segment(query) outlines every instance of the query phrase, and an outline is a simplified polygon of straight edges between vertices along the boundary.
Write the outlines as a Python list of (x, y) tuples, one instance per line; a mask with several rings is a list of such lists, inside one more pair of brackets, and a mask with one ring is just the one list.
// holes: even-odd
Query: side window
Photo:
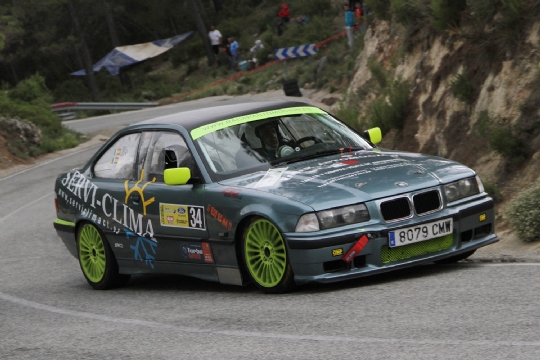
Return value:
[(94, 175), (99, 178), (116, 179), (133, 179), (133, 174), (135, 158), (140, 137), (140, 133), (133, 133), (125, 136), (116, 141), (106, 152), (101, 155), (94, 165)]
[(184, 140), (179, 134), (170, 132), (160, 132), (156, 131), (143, 133), (143, 143), (140, 149), (139, 158), (138, 170), (144, 173), (143, 180), (150, 181), (163, 182), (163, 174), (164, 170), (169, 168), (186, 167), (190, 168), (193, 178), (197, 173), (195, 163), (191, 154), (188, 149)]

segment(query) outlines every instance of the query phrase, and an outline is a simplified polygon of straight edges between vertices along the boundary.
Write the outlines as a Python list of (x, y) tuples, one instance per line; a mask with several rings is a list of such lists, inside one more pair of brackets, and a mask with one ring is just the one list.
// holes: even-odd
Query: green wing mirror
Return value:
[(382, 139), (382, 133), (380, 128), (378, 127), (374, 127), (376, 128), (367, 129), (369, 130), (364, 131), (364, 136), (372, 142), (370, 143), (376, 144), (380, 143)]
[(191, 178), (191, 170), (185, 166), (180, 168), (176, 168), (166, 169), (164, 172), (164, 180), (165, 184), (170, 185), (183, 185), (187, 183)]

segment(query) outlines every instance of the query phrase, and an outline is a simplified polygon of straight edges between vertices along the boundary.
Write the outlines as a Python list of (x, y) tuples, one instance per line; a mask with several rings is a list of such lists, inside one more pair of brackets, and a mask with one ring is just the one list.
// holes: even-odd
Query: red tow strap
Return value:
[(354, 258), (355, 256), (359, 254), (364, 247), (365, 247), (369, 240), (367, 236), (364, 233), (358, 240), (351, 248), (341, 259), (347, 263), (350, 263)]

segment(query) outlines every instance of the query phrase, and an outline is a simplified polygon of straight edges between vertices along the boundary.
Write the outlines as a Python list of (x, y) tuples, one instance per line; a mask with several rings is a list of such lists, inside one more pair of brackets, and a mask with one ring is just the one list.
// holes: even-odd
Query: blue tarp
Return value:
[[(147, 43), (132, 45), (117, 47), (95, 64), (93, 66), (94, 72), (100, 71), (103, 66), (112, 75), (118, 75), (119, 73), (120, 67), (131, 65), (159, 55), (167, 51), (187, 38), (195, 32), (191, 31), (186, 33), (169, 38)], [(71, 75), (80, 76), (86, 75), (86, 71), (84, 69), (71, 73)]]

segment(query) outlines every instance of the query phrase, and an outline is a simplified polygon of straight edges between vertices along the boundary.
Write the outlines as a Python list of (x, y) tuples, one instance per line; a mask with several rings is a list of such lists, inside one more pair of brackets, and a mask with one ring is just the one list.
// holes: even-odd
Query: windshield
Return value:
[(196, 140), (215, 180), (225, 179), (260, 170), (265, 170), (272, 166), (285, 164), (335, 153), (356, 150), (372, 150), (373, 146), (357, 133), (346, 125), (329, 115), (320, 113), (303, 114), (274, 117), (237, 124), (214, 131), (200, 137)]

